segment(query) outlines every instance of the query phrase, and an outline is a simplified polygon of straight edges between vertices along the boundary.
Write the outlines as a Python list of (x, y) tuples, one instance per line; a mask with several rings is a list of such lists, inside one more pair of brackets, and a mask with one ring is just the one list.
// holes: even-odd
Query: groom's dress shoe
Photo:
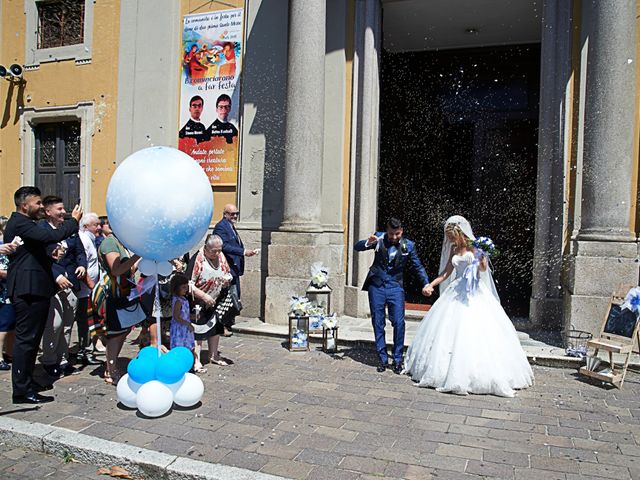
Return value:
[(386, 369), (386, 365), (384, 364), (379, 364), (379, 366), (377, 368), (377, 372), (381, 373), (385, 371)]
[(39, 404), (46, 403), (54, 401), (54, 397), (41, 395), (37, 393), (32, 393), (24, 395), (14, 395), (12, 398), (14, 404)]
[(397, 363), (393, 365), (393, 371), (395, 374), (399, 374), (402, 372), (403, 368), (401, 363)]

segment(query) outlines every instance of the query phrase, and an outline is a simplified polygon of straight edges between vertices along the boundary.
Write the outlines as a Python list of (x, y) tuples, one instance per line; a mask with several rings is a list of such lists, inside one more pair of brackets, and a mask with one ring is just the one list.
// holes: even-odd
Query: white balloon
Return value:
[(171, 408), (173, 401), (173, 394), (169, 388), (164, 384), (156, 380), (152, 380), (142, 385), (138, 391), (136, 404), (139, 410), (142, 414), (148, 417), (158, 417), (164, 415)]
[(120, 402), (127, 407), (135, 409), (137, 406), (136, 400), (137, 394), (142, 384), (135, 382), (130, 378), (128, 374), (124, 374), (119, 380), (117, 386), (117, 397)]
[(138, 267), (142, 274), (147, 276), (151, 276), (155, 275), (158, 271), (158, 265), (155, 261), (148, 259), (143, 259), (139, 262)]
[(174, 402), (178, 405), (184, 407), (190, 407), (198, 403), (202, 398), (204, 391), (204, 385), (201, 379), (193, 373), (186, 373), (183, 383), (174, 394)]
[(124, 245), (143, 258), (158, 261), (167, 261), (180, 256), (198, 244), (207, 232), (213, 213), (213, 195), (208, 178), (199, 164), (187, 154), (171, 147), (149, 147), (134, 153), (125, 159), (117, 168), (110, 181), (107, 194), (106, 203), (110, 226)]
[(158, 274), (165, 276), (169, 276), (172, 272), (173, 270), (173, 266), (168, 262), (159, 262), (157, 265), (157, 270)]
[(185, 379), (184, 375), (183, 378), (177, 382), (172, 384), (165, 384), (172, 392), (174, 395), (175, 397), (175, 394), (179, 388), (183, 385)]

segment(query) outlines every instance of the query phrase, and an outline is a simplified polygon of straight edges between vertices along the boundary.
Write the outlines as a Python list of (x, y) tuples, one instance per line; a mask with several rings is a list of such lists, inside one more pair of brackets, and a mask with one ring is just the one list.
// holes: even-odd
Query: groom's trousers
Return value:
[(381, 363), (388, 364), (388, 357), (385, 338), (385, 306), (387, 307), (390, 321), (393, 327), (393, 337), (394, 342), (393, 353), (393, 360), (394, 364), (401, 364), (403, 357), (405, 326), (404, 314), (405, 312), (405, 294), (403, 288), (395, 284), (384, 284), (380, 286), (369, 285), (368, 289), (369, 301), (373, 327), (375, 336), (376, 347)]

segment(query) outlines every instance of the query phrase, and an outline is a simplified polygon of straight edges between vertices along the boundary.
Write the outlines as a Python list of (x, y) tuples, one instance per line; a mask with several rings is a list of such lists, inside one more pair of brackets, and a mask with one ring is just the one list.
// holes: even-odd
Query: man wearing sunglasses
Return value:
[[(235, 295), (239, 305), (240, 293), (240, 278), (244, 272), (244, 256), (250, 257), (257, 254), (260, 250), (245, 249), (235, 226), (239, 216), (239, 211), (236, 205), (232, 204), (228, 204), (224, 206), (223, 217), (214, 227), (213, 234), (218, 235), (223, 241), (223, 245), (222, 250), (228, 262), (233, 279), (230, 287), (232, 296)], [(231, 323), (225, 326), (224, 336), (231, 336)]]

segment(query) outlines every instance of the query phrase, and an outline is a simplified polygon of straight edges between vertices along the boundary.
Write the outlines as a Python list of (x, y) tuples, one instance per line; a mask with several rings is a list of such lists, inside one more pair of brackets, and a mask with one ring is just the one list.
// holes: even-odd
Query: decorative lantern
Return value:
[(338, 326), (329, 327), (323, 326), (323, 351), (327, 353), (338, 353)]
[(321, 287), (317, 287), (312, 284), (310, 284), (306, 292), (306, 297), (312, 302), (320, 307), (324, 310), (324, 315), (329, 315), (331, 312), (331, 295), (332, 289), (327, 285)]
[(303, 315), (305, 316), (289, 316), (289, 351), (309, 351), (309, 316)]

